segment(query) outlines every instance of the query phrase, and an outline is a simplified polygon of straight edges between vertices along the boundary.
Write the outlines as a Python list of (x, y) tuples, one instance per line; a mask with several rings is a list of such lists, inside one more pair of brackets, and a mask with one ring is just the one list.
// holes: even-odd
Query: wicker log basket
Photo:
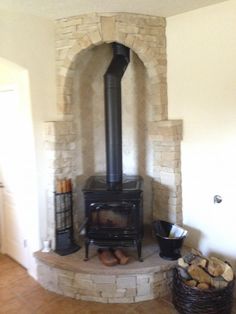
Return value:
[(185, 284), (179, 274), (176, 268), (174, 270), (173, 285), (173, 303), (178, 312), (182, 314), (230, 314), (231, 312), (233, 300), (233, 292), (235, 279), (229, 283), (227, 287), (219, 289), (214, 289), (202, 290), (196, 287), (191, 287)]

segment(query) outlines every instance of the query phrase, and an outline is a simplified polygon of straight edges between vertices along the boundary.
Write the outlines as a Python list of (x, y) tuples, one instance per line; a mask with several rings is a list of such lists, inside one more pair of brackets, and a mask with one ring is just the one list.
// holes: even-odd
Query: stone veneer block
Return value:
[(182, 120), (162, 120), (164, 121), (152, 122), (149, 125), (149, 133), (151, 137), (157, 141), (164, 142), (166, 142), (166, 145), (168, 145), (168, 142), (177, 142), (182, 140)]
[[(79, 280), (75, 280), (74, 285), (73, 283), (74, 287), (75, 287), (79, 289), (86, 290), (95, 290), (96, 286), (92, 280), (85, 280), (81, 279)], [(79, 274), (74, 275), (77, 276), (81, 274)]]
[(110, 42), (114, 41), (114, 40), (116, 36), (115, 34), (116, 30), (115, 21), (115, 17), (111, 16), (112, 17), (108, 17), (102, 16), (101, 19), (101, 23), (102, 37), (104, 42)]
[(134, 303), (134, 298), (130, 297), (124, 297), (120, 298), (109, 298), (108, 302), (111, 303), (120, 303), (118, 304), (125, 303)]
[(94, 283), (99, 284), (112, 284), (116, 282), (116, 276), (112, 275), (108, 276), (100, 275), (91, 275), (91, 279)]
[(141, 302), (155, 299), (156, 297), (156, 295), (152, 294), (148, 294), (150, 295), (140, 296), (136, 296), (134, 300), (135, 304), (137, 302)]
[(121, 276), (123, 277), (118, 277), (116, 283), (117, 281), (117, 287), (120, 288), (136, 288), (136, 284), (137, 280), (135, 275), (135, 278), (133, 275), (132, 277), (126, 276), (125, 277)]
[(151, 286), (149, 283), (144, 283), (146, 284), (138, 285), (137, 288), (137, 296), (146, 296), (150, 295), (152, 291)]
[(100, 32), (97, 30), (93, 30), (95, 31), (90, 32), (88, 35), (91, 41), (94, 45), (98, 45), (102, 43), (102, 38)]
[(137, 285), (147, 284), (148, 283), (152, 281), (153, 277), (150, 275), (143, 274), (141, 275), (137, 275)]
[(126, 296), (130, 296), (128, 295), (127, 294), (127, 290), (125, 289), (115, 289), (117, 290), (106, 291), (102, 291), (101, 293), (102, 297), (115, 298), (122, 298)]
[(101, 297), (91, 296), (80, 296), (80, 298), (78, 299), (85, 301), (90, 301), (104, 303), (108, 303), (108, 298)]

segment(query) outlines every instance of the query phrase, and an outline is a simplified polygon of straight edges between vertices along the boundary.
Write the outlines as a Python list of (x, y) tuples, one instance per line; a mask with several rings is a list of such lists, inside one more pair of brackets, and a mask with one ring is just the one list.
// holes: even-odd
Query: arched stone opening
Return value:
[[(79, 195), (78, 210), (81, 222), (83, 214), (83, 197), (81, 191), (85, 181), (90, 176), (96, 174), (105, 174), (106, 169), (105, 150), (105, 131), (104, 108), (104, 87), (103, 76), (112, 58), (112, 52), (110, 44), (101, 44), (101, 45), (91, 48), (78, 54), (75, 60), (72, 93), (72, 115), (75, 127), (76, 140), (76, 147), (74, 156), (75, 164), (74, 177), (75, 175)], [(147, 132), (148, 120), (148, 113), (151, 109), (147, 100), (147, 72), (142, 62), (136, 54), (131, 51), (130, 63), (122, 80), (122, 91), (123, 159), (123, 169), (125, 174), (131, 175), (140, 174), (144, 179), (144, 204), (147, 209), (144, 214), (145, 221), (150, 222), (152, 214), (152, 187), (151, 183), (152, 179), (151, 154), (148, 148), (148, 136)]]
[[(108, 44), (112, 42), (118, 42), (132, 49), (133, 62), (129, 69), (136, 63), (133, 72), (139, 69), (139, 75), (128, 73), (127, 79), (133, 77), (136, 81), (132, 89), (133, 96), (132, 105), (135, 101), (139, 104), (129, 106), (125, 104), (130, 101), (130, 90), (126, 91), (124, 81), (124, 109), (136, 108), (134, 123), (137, 128), (130, 128), (131, 136), (125, 137), (124, 144), (125, 158), (128, 172), (135, 172), (146, 176), (148, 189), (144, 211), (148, 222), (157, 217), (181, 223), (181, 183), (180, 160), (181, 121), (175, 121), (167, 120), (167, 94), (166, 73), (165, 22), (163, 18), (125, 13), (104, 15), (100, 14), (94, 14), (75, 17), (59, 20), (57, 24), (57, 71), (58, 93), (58, 110), (61, 114), (61, 121), (46, 123), (47, 140), (51, 156), (53, 150), (53, 165), (50, 173), (48, 191), (49, 199), (48, 203), (49, 213), (49, 238), (54, 240), (53, 193), (56, 178), (70, 177), (74, 180), (75, 192), (75, 199), (82, 199), (80, 192), (84, 177), (93, 173), (104, 171), (104, 150), (102, 146), (102, 118), (97, 119), (95, 124), (89, 113), (89, 109), (81, 99), (84, 99), (93, 111), (93, 116), (102, 117), (102, 110), (98, 110), (91, 99), (95, 97), (101, 104), (103, 96), (103, 87), (97, 82), (103, 78), (100, 72), (98, 81), (92, 80), (87, 76), (80, 76), (80, 71), (86, 71), (86, 63), (95, 50), (98, 55), (105, 49), (108, 58)], [(93, 62), (93, 70), (100, 67), (106, 69), (105, 64), (110, 62), (105, 58), (101, 61)], [(139, 143), (144, 142), (130, 150), (130, 143), (128, 139), (134, 137), (139, 138)], [(124, 119), (127, 130), (130, 125), (131, 112)], [(130, 162), (133, 156), (136, 152), (137, 163)], [(73, 84), (80, 79), (84, 87)], [(77, 201), (77, 213), (83, 204)], [(99, 144), (101, 139), (100, 148), (96, 151), (94, 143)], [(91, 152), (83, 155), (84, 151)], [(87, 68), (92, 67), (88, 63)]]

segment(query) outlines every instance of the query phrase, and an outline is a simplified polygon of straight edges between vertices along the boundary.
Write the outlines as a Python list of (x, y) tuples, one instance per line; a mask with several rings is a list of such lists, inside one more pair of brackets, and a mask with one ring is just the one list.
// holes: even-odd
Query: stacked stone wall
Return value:
[(167, 121), (155, 122), (150, 124), (150, 128), (149, 133), (151, 138), (153, 138), (154, 163), (153, 168), (153, 176), (154, 180), (153, 185), (154, 194), (153, 215), (153, 219), (160, 219), (178, 223), (178, 224), (182, 224), (182, 199), (181, 176), (181, 153), (180, 148), (182, 137), (182, 121), (165, 120)]
[(106, 303), (132, 303), (144, 301), (168, 295), (171, 291), (172, 275), (172, 267), (168, 266), (158, 271), (149, 272), (144, 274), (142, 273), (138, 274), (110, 275), (87, 273), (81, 273), (53, 267), (42, 262), (38, 261), (38, 280), (41, 285), (47, 289), (62, 295), (82, 300)]

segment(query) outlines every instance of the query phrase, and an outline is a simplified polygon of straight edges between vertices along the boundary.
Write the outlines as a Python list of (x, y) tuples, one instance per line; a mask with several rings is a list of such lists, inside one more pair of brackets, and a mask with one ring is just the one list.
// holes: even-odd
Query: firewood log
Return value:
[(98, 249), (98, 255), (100, 260), (104, 265), (109, 266), (113, 266), (118, 264), (118, 262), (117, 258), (113, 255), (111, 251), (107, 249)]
[(124, 265), (128, 263), (129, 259), (129, 257), (125, 255), (126, 254), (122, 251), (124, 250), (119, 249), (115, 249), (113, 252), (114, 256), (118, 259), (119, 263), (119, 264)]

